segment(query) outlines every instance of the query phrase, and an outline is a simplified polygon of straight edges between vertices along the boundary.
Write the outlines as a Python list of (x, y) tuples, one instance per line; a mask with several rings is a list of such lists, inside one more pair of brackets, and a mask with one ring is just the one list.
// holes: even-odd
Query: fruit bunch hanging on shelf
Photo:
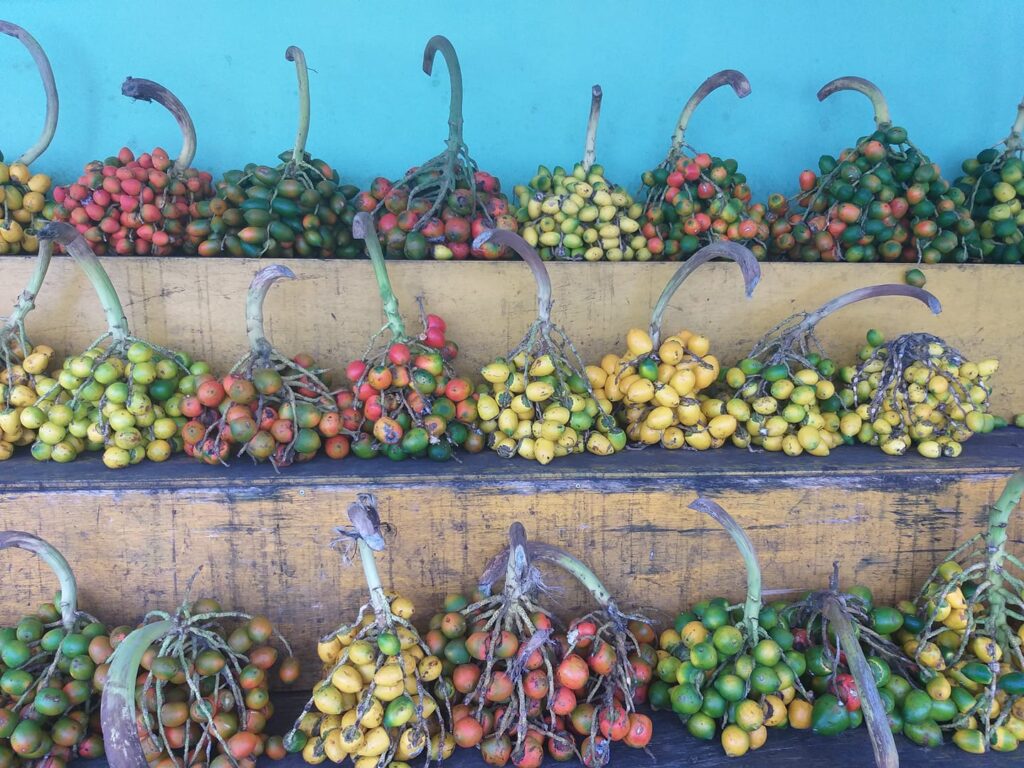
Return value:
[(497, 358), (483, 367), (481, 374), (486, 383), (480, 387), (477, 409), (481, 430), (489, 436), (489, 446), (503, 458), (517, 456), (548, 465), (554, 458), (585, 451), (598, 455), (609, 455), (626, 447), (626, 433), (615, 424), (609, 409), (597, 400), (587, 376), (585, 367), (569, 337), (551, 321), (552, 296), (550, 278), (538, 253), (519, 234), (491, 229), (476, 240), (480, 245), (492, 240), (515, 251), (529, 266), (537, 284), (537, 316), (520, 343), (505, 356)]
[(851, 413), (843, 416), (847, 424), (844, 431), (854, 435), (859, 442), (878, 446), (889, 455), (901, 455), (913, 446), (923, 457), (959, 457), (964, 442), (974, 434), (990, 432), (997, 423), (989, 411), (990, 379), (998, 367), (998, 360), (986, 359), (974, 364), (940, 337), (922, 333), (905, 334), (887, 343), (876, 329), (867, 333), (867, 344), (859, 353), (860, 362), (855, 366), (844, 367), (838, 375), (846, 392), (840, 392), (845, 402), (852, 400)]
[[(16, 24), (0, 20), (0, 32), (21, 41), (32, 57), (42, 79), (46, 96), (46, 116), (41, 135), (34, 145), (19, 157), (5, 162), (4, 153), (0, 151), (0, 243), (0, 256), (36, 252), (39, 246), (37, 232), (53, 214), (53, 200), (47, 197), (52, 183), (50, 177), (42, 173), (33, 173), (30, 167), (48, 147), (56, 130), (59, 108), (59, 101), (52, 70), (48, 58), (39, 43), (25, 30)], [(10, 115), (18, 114), (17, 110), (11, 110)]]
[(640, 218), (644, 208), (623, 188), (606, 180), (603, 166), (596, 164), (596, 138), (603, 92), (598, 84), (592, 87), (591, 106), (586, 135), (583, 159), (569, 171), (558, 165), (552, 171), (542, 165), (527, 186), (517, 186), (514, 191), (519, 206), (516, 215), (521, 227), (521, 234), (529, 245), (537, 248), (542, 260), (601, 261), (649, 261), (660, 256), (640, 231)]
[(722, 446), (736, 431), (739, 422), (722, 401), (701, 394), (718, 380), (720, 362), (710, 351), (710, 340), (701, 334), (685, 330), (663, 339), (661, 334), (662, 318), (670, 301), (687, 278), (697, 267), (714, 258), (725, 258), (735, 261), (742, 271), (747, 297), (751, 295), (760, 278), (760, 268), (755, 256), (746, 248), (736, 243), (720, 242), (704, 247), (679, 267), (667, 284), (654, 309), (648, 333), (636, 327), (626, 333), (626, 354), (606, 354), (597, 365), (587, 366), (586, 372), (597, 402), (614, 416), (633, 446), (660, 445), (669, 449), (689, 448), (700, 450)]
[(1008, 481), (997, 501), (990, 507), (986, 530), (968, 540), (948, 555), (926, 581), (914, 605), (908, 606), (912, 620), (907, 622), (908, 633), (903, 648), (919, 667), (922, 690), (908, 695), (901, 708), (905, 733), (909, 723), (924, 723), (930, 736), (928, 745), (941, 744), (943, 731), (953, 733), (951, 740), (966, 752), (1014, 751), (1024, 738), (1024, 602), (1024, 562), (1007, 548), (1009, 523), (1024, 490), (1024, 470), (1018, 470)]
[(423, 71), (431, 76), (436, 53), (440, 53), (446, 61), (451, 88), (448, 137), (444, 151), (421, 165), (411, 168), (402, 179), (391, 181), (380, 176), (374, 180), (368, 191), (360, 193), (355, 203), (357, 210), (373, 214), (385, 254), (390, 258), (449, 260), (461, 260), (471, 257), (493, 260), (505, 257), (506, 251), (493, 243), (479, 247), (472, 246), (473, 239), (486, 229), (497, 228), (515, 231), (518, 225), (497, 177), (478, 168), (463, 139), (463, 88), (461, 67), (451, 42), (442, 36), (434, 36), (427, 43), (423, 57)]
[(859, 77), (842, 77), (828, 83), (817, 93), (820, 101), (842, 90), (856, 90), (871, 99), (874, 108), (875, 130), (835, 157), (824, 154), (819, 161), (819, 173), (806, 169), (799, 177), (800, 190), (793, 210), (783, 195), (773, 194), (768, 201), (771, 240), (769, 246), (772, 256), (795, 261), (902, 262), (927, 263), (967, 261), (970, 255), (963, 239), (973, 228), (964, 193), (942, 178), (938, 166), (908, 140), (906, 129), (892, 124), (886, 100), (877, 86)]
[(31, 613), (25, 615), (13, 626), (0, 627), (0, 764), (13, 768), (36, 765), (63, 768), (76, 758), (88, 759), (104, 757), (104, 747), (96, 718), (99, 702), (96, 692), (101, 689), (107, 674), (114, 643), (124, 634), (118, 629), (110, 633), (100, 621), (78, 609), (77, 585), (71, 568), (59, 551), (42, 539), (21, 531), (2, 531), (0, 535), (0, 549), (19, 548), (37, 555), (57, 576), (60, 586), (55, 599), (41, 604)]
[(178, 409), (189, 420), (181, 429), (185, 452), (209, 464), (227, 463), (232, 454), (247, 455), (257, 462), (269, 460), (276, 469), (313, 458), (322, 450), (329, 458), (342, 459), (349, 453), (350, 437), (342, 431), (342, 419), (332, 394), (322, 379), (324, 372), (307, 353), (287, 357), (267, 341), (262, 307), (270, 287), (278, 278), (294, 279), (294, 273), (286, 267), (274, 265), (263, 269), (252, 280), (246, 302), (246, 324), (250, 349), (222, 379), (209, 375), (196, 377), (195, 392), (179, 400)]
[(751, 203), (751, 191), (735, 160), (699, 152), (685, 143), (685, 131), (696, 108), (713, 90), (729, 85), (740, 99), (750, 94), (750, 84), (743, 74), (735, 70), (723, 70), (705, 80), (689, 99), (679, 117), (668, 154), (657, 167), (643, 173), (640, 197), (645, 197), (641, 231), (648, 240), (648, 249), (658, 258), (669, 260), (687, 259), (704, 246), (722, 240), (738, 242), (749, 247), (759, 260), (766, 257), (765, 243), (769, 234), (764, 205)]
[(437, 764), (451, 755), (457, 744), (446, 724), (450, 718), (450, 682), (442, 677), (443, 662), (420, 637), (411, 621), (416, 609), (409, 599), (384, 591), (373, 555), (386, 549), (374, 496), (362, 493), (348, 511), (352, 525), (335, 529), (339, 536), (332, 546), (355, 543), (369, 589), (369, 602), (361, 606), (353, 623), (344, 625), (320, 639), (317, 651), (325, 666), (323, 678), (315, 684), (311, 698), (283, 740), (286, 751), (299, 754), (309, 764), (350, 762), (358, 768), (402, 768), (422, 754), (426, 765)]
[(286, 755), (282, 737), (267, 734), (267, 724), (276, 709), (270, 685), (295, 683), (301, 669), (288, 644), (267, 617), (223, 608), (218, 601), (207, 598), (192, 600), (189, 595), (195, 575), (189, 581), (184, 602), (175, 612), (151, 611), (141, 625), (123, 639), (115, 650), (102, 691), (101, 713), (105, 750), (112, 766), (130, 766), (154, 764), (251, 767), (262, 754), (277, 759)]
[(66, 358), (53, 377), (36, 377), (36, 401), (23, 407), (19, 416), (21, 427), (37, 434), (30, 453), (39, 461), (70, 462), (85, 450), (103, 451), (103, 463), (110, 468), (120, 468), (146, 460), (161, 462), (183, 447), (179, 424), (181, 398), (193, 394), (200, 376), (209, 373), (209, 365), (132, 335), (116, 292), (106, 272), (81, 235), (69, 224), (52, 222), (40, 232), (40, 240), (53, 240), (70, 254), (89, 279), (106, 314), (108, 330), (80, 354)]
[(212, 174), (190, 167), (196, 152), (196, 135), (194, 125), (185, 107), (173, 93), (151, 80), (129, 77), (122, 84), (122, 94), (136, 100), (154, 101), (164, 107), (175, 117), (183, 137), (183, 145), (177, 159), (172, 161), (165, 150), (160, 148), (137, 155), (125, 146), (114, 156), (88, 163), (76, 183), (54, 188), (54, 220), (72, 224), (97, 254), (166, 256), (181, 251), (190, 252), (186, 229), (198, 212), (197, 205), (213, 196)]
[(310, 119), (310, 98), (308, 74), (304, 52), (295, 45), (286, 49), (285, 58), (295, 63), (298, 82), (298, 129), (294, 148), (280, 153), (277, 166), (249, 163), (243, 169), (228, 170), (216, 184), (216, 197), (196, 204), (196, 217), (187, 230), (189, 248), (201, 256), (225, 256), (281, 258), (351, 258), (359, 255), (359, 247), (352, 239), (351, 224), (355, 211), (352, 202), (359, 189), (342, 183), (339, 173), (322, 160), (312, 157), (306, 150)]
[(1024, 101), (1018, 107), (1017, 116), (1010, 133), (999, 145), (980, 151), (975, 158), (965, 160), (962, 164), (963, 175), (953, 183), (966, 196), (966, 207), (970, 212), (976, 228), (966, 234), (964, 240), (970, 256), (987, 262), (1002, 263), (1020, 263), (1024, 257), (1024, 216), (1021, 211), (1024, 194), (1024, 145), (1021, 140), (1024, 129)]
[(25, 408), (34, 404), (40, 396), (52, 386), (46, 382), (54, 351), (52, 347), (44, 344), (34, 344), (29, 340), (24, 319), (35, 306), (35, 300), (45, 278), (51, 258), (53, 246), (52, 239), (39, 242), (35, 268), (29, 282), (19, 296), (11, 314), (0, 323), (0, 417), (0, 461), (11, 458), (16, 447), (30, 446), (36, 438), (36, 431), (22, 427), (21, 414)]
[(723, 409), (737, 418), (738, 426), (731, 439), (737, 447), (754, 446), (769, 451), (782, 451), (793, 457), (806, 452), (816, 456), (827, 456), (831, 450), (847, 442), (853, 442), (862, 425), (862, 420), (854, 413), (846, 412), (856, 407), (852, 391), (840, 392), (836, 382), (837, 367), (833, 359), (826, 356), (814, 333), (817, 324), (835, 311), (858, 301), (883, 296), (906, 296), (924, 302), (936, 315), (941, 309), (937, 299), (922, 289), (904, 285), (880, 285), (853, 290), (834, 299), (813, 312), (803, 312), (786, 319), (766, 335), (743, 360), (725, 372), (719, 400), (724, 402)]
[[(446, 338), (446, 323), (439, 316), (422, 312), (424, 330), (417, 336), (408, 335), (387, 271), (387, 267), (370, 213), (360, 212), (353, 223), (354, 236), (364, 241), (373, 267), (387, 321), (385, 327), (372, 338), (366, 354), (346, 366), (346, 374), (350, 387), (335, 394), (343, 427), (356, 435), (351, 447), (354, 456), (367, 459), (382, 454), (395, 461), (425, 456), (436, 461), (449, 460), (455, 451), (480, 452), (484, 446), (484, 437), (477, 427), (477, 405), (472, 382), (454, 375), (451, 365), (458, 353), (458, 345)], [(379, 341), (382, 336), (388, 337), (384, 344)]]

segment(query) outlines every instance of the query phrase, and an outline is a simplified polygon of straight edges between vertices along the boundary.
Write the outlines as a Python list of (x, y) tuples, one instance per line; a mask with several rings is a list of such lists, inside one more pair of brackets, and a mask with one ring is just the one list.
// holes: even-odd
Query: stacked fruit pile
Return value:
[(68, 563), (56, 549), (38, 537), (17, 531), (0, 531), (0, 549), (19, 548), (36, 554), (58, 577), (60, 589), (55, 599), (39, 605), (34, 612), (21, 618), (15, 626), (0, 627), (0, 762), (6, 766), (41, 765), (63, 768), (75, 758), (98, 758), (104, 755), (103, 743), (94, 715), (98, 702), (95, 691), (102, 689), (114, 643), (123, 635), (119, 629), (109, 633), (102, 623), (77, 608), (77, 584)]
[(484, 366), (481, 373), (488, 385), (481, 387), (477, 406), (481, 430), (490, 436), (490, 447), (505, 459), (519, 455), (546, 465), (555, 458), (586, 451), (599, 455), (609, 455), (626, 447), (626, 434), (615, 423), (608, 410), (595, 397), (582, 362), (571, 341), (550, 319), (552, 301), (550, 278), (539, 255), (522, 237), (506, 231), (492, 230), (479, 237), (477, 243), (495, 241), (516, 251), (529, 266), (537, 282), (538, 316), (519, 345), (505, 355)]
[(355, 186), (341, 185), (339, 174), (323, 160), (313, 158), (305, 149), (310, 120), (310, 99), (308, 75), (304, 53), (297, 46), (290, 46), (285, 53), (286, 60), (295, 62), (298, 81), (298, 128), (295, 147), (278, 155), (281, 163), (273, 167), (249, 162), (242, 170), (228, 170), (216, 184), (216, 197), (195, 204), (195, 219), (187, 228), (187, 247), (202, 256), (233, 256), (281, 258), (300, 257), (356, 257), (360, 248), (352, 241), (351, 224), (355, 211), (351, 203), (358, 191)]
[(76, 183), (54, 188), (54, 220), (73, 224), (97, 254), (167, 256), (186, 246), (186, 230), (197, 211), (195, 205), (212, 197), (212, 174), (190, 167), (196, 151), (196, 135), (192, 120), (184, 106), (173, 93), (153, 81), (129, 77), (122, 86), (122, 93), (130, 98), (158, 102), (173, 114), (182, 132), (183, 146), (178, 158), (173, 162), (161, 147), (137, 156), (129, 148), (123, 147), (116, 156), (88, 163)]
[[(336, 394), (343, 427), (356, 435), (352, 445), (353, 454), (361, 458), (370, 458), (382, 453), (394, 461), (426, 456), (435, 461), (449, 460), (459, 448), (474, 454), (484, 448), (484, 437), (476, 427), (477, 407), (472, 385), (468, 380), (456, 377), (450, 365), (458, 353), (458, 345), (446, 338), (446, 324), (441, 317), (421, 311), (424, 329), (418, 336), (409, 336), (390, 282), (384, 257), (369, 214), (361, 212), (356, 217), (353, 228), (356, 237), (364, 240), (375, 274), (388, 324), (371, 341), (371, 347), (362, 358), (349, 363), (345, 371), (351, 387)], [(376, 345), (377, 338), (386, 333), (391, 339), (383, 345)]]
[(700, 394), (718, 380), (721, 363), (710, 353), (710, 339), (686, 330), (661, 340), (662, 317), (672, 298), (689, 275), (703, 263), (718, 257), (735, 260), (743, 273), (747, 297), (751, 295), (760, 277), (760, 270), (753, 253), (738, 244), (721, 243), (704, 247), (677, 270), (664, 289), (653, 311), (649, 332), (634, 328), (626, 333), (626, 355), (605, 354), (598, 366), (587, 366), (586, 372), (597, 401), (614, 416), (633, 445), (661, 445), (669, 450), (687, 447), (699, 450), (722, 446), (737, 431), (737, 418), (722, 401), (708, 398)]
[(937, 166), (908, 140), (906, 130), (892, 124), (884, 97), (878, 88), (862, 78), (842, 77), (827, 84), (817, 93), (820, 101), (841, 90), (855, 90), (869, 96), (874, 107), (876, 130), (836, 156), (823, 155), (819, 162), (820, 176), (807, 169), (800, 174), (797, 210), (790, 212), (789, 201), (780, 195), (772, 195), (768, 202), (771, 239), (770, 252), (780, 258), (804, 261), (896, 261), (934, 263), (945, 261), (965, 262), (970, 255), (963, 239), (973, 228), (964, 193), (943, 179)]
[(372, 553), (386, 548), (374, 497), (362, 493), (348, 511), (352, 525), (336, 529), (339, 536), (334, 545), (355, 544), (363, 566), (371, 600), (361, 607), (354, 622), (329, 633), (320, 641), (317, 651), (327, 670), (323, 679), (314, 686), (313, 695), (283, 742), (287, 752), (300, 752), (307, 763), (316, 764), (328, 759), (337, 764), (350, 757), (356, 766), (402, 766), (425, 751), (430, 762), (448, 758), (456, 745), (442, 715), (449, 709), (447, 681), (441, 680), (443, 663), (420, 637), (410, 621), (416, 611), (410, 600), (384, 591)]
[(685, 131), (697, 106), (714, 90), (729, 84), (740, 99), (750, 94), (750, 86), (745, 76), (736, 70), (723, 70), (705, 80), (689, 99), (680, 115), (667, 157), (655, 168), (642, 174), (643, 189), (646, 193), (641, 231), (648, 240), (648, 249), (657, 257), (671, 260), (686, 259), (704, 246), (724, 239), (745, 244), (760, 260), (766, 256), (765, 242), (769, 232), (763, 205), (751, 203), (751, 191), (735, 160), (716, 157), (704, 152), (698, 152), (685, 143)]
[(532, 246), (538, 249), (543, 260), (630, 261), (648, 261), (657, 257), (640, 231), (641, 206), (621, 187), (606, 180), (603, 166), (596, 164), (596, 138), (602, 95), (600, 85), (592, 88), (591, 110), (587, 130), (583, 160), (575, 164), (570, 172), (561, 166), (556, 166), (553, 171), (542, 165), (527, 186), (517, 186), (514, 191), (519, 207), (516, 213), (523, 238)]
[(194, 393), (199, 377), (210, 372), (207, 364), (131, 336), (118, 295), (104, 270), (80, 234), (68, 224), (50, 223), (40, 234), (41, 239), (57, 242), (69, 252), (89, 278), (107, 315), (108, 331), (81, 354), (65, 358), (54, 380), (41, 375), (36, 378), (36, 400), (19, 411), (20, 426), (37, 434), (31, 450), (36, 460), (72, 461), (85, 450), (102, 450), (104, 465), (117, 469), (147, 459), (158, 462), (183, 449), (179, 423), (181, 398)]
[(450, 84), (449, 131), (445, 151), (420, 165), (413, 167), (400, 179), (392, 182), (380, 176), (356, 199), (356, 209), (373, 215), (386, 255), (392, 258), (450, 260), (462, 260), (470, 256), (490, 260), (505, 257), (505, 249), (494, 243), (479, 246), (471, 245), (473, 240), (485, 230), (495, 227), (515, 231), (517, 226), (497, 177), (478, 169), (463, 139), (463, 83), (460, 63), (451, 42), (443, 36), (434, 36), (427, 43), (423, 56), (423, 71), (431, 76), (436, 54), (440, 53), (446, 61)]
[(887, 343), (878, 331), (872, 330), (867, 333), (867, 344), (860, 352), (858, 365), (843, 368), (838, 375), (847, 389), (840, 393), (844, 402), (853, 402), (856, 410), (843, 416), (845, 434), (855, 435), (859, 442), (877, 445), (889, 455), (901, 455), (912, 446), (924, 457), (958, 456), (962, 450), (962, 443), (975, 433), (989, 432), (996, 427), (996, 418), (987, 412), (991, 390), (990, 379), (999, 366), (995, 358), (972, 363), (940, 338), (927, 334), (907, 334)]

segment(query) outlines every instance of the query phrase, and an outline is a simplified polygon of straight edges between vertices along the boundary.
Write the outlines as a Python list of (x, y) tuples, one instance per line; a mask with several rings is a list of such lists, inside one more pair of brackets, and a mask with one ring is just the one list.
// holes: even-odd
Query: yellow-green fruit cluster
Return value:
[[(721, 447), (737, 430), (738, 420), (724, 401), (707, 397), (703, 392), (718, 379), (720, 365), (716, 357), (710, 354), (710, 342), (707, 337), (685, 330), (663, 340), (655, 352), (652, 337), (642, 329), (631, 329), (626, 336), (626, 354), (622, 357), (612, 354), (605, 355), (598, 366), (588, 366), (586, 371), (597, 401), (611, 412), (623, 427), (630, 442), (645, 445), (659, 444), (668, 449), (687, 447), (699, 450)], [(731, 410), (745, 404), (736, 403)]]
[[(36, 431), (23, 426), (21, 420), (22, 413), (26, 407), (32, 406), (40, 396), (37, 379), (44, 376), (50, 364), (54, 351), (50, 346), (36, 344), (25, 358), (9, 367), (0, 367), (0, 461), (8, 459), (13, 455), (15, 447), (31, 445), (36, 440)], [(19, 354), (21, 350), (15, 350), (15, 354)]]
[(587, 451), (599, 455), (609, 455), (625, 447), (626, 437), (590, 392), (586, 379), (563, 362), (547, 354), (533, 358), (522, 351), (511, 360), (497, 359), (483, 368), (481, 374), (489, 386), (480, 390), (477, 408), (481, 430), (490, 436), (488, 445), (502, 457), (509, 458), (516, 455), (548, 465), (554, 458)]
[(932, 342), (927, 345), (927, 359), (909, 363), (903, 372), (902, 381), (893, 383), (880, 393), (887, 368), (895, 362), (888, 359), (888, 349), (877, 330), (868, 333), (868, 344), (860, 350), (860, 365), (843, 368), (839, 374), (844, 387), (843, 400), (853, 410), (843, 416), (845, 434), (854, 435), (859, 442), (878, 446), (889, 455), (901, 455), (914, 446), (922, 456), (931, 458), (960, 456), (964, 442), (974, 434), (992, 431), (996, 424), (994, 417), (987, 411), (991, 377), (998, 368), (998, 360), (986, 359), (976, 363), (964, 360), (958, 364), (944, 343)]
[(545, 260), (628, 261), (648, 261), (653, 258), (639, 224), (643, 209), (624, 189), (605, 181), (602, 166), (594, 165), (587, 171), (577, 163), (570, 174), (559, 166), (552, 172), (542, 165), (528, 187), (519, 186), (514, 190), (519, 202), (517, 215), (523, 237)]
[[(53, 377), (36, 376), (33, 402), (21, 408), (19, 419), (21, 427), (36, 434), (31, 449), (33, 457), (41, 461), (71, 462), (84, 451), (103, 451), (103, 463), (110, 468), (121, 468), (147, 459), (159, 462), (184, 448), (179, 429), (186, 421), (178, 408), (183, 393), (195, 380), (195, 376), (187, 375), (178, 361), (157, 356), (148, 345), (136, 341), (123, 356), (107, 355), (102, 347), (91, 348), (81, 355), (67, 358)], [(193, 363), (194, 373), (209, 372), (205, 363)]]
[(48, 202), (46, 196), (52, 185), (51, 177), (41, 173), (33, 174), (25, 163), (16, 162), (8, 164), (0, 161), (0, 255), (10, 255), (38, 252), (38, 240), (36, 233), (46, 222), (47, 214), (52, 207), (52, 202)]
[[(376, 620), (371, 612), (357, 625), (323, 640), (318, 645), (318, 654), (329, 674), (313, 688), (313, 709), (301, 718), (297, 730), (286, 736), (286, 749), (301, 752), (306, 763), (317, 764), (329, 760), (337, 765), (349, 759), (356, 768), (376, 768), (386, 754), (391, 756), (387, 764), (400, 768), (428, 749), (431, 756), (446, 758), (454, 751), (455, 743), (450, 733), (441, 738), (441, 720), (437, 700), (425, 690), (441, 677), (443, 665), (441, 658), (427, 654), (415, 632), (403, 626), (396, 626), (393, 631), (366, 631)], [(407, 598), (391, 595), (392, 615), (408, 619), (414, 612), (413, 604)]]
[(725, 408), (738, 419), (740, 442), (734, 436), (733, 443), (742, 446), (745, 436), (749, 436), (749, 444), (770, 451), (781, 451), (793, 457), (805, 452), (815, 456), (826, 456), (845, 441), (839, 412), (843, 406), (831, 377), (835, 371), (835, 364), (812, 353), (807, 359), (814, 367), (800, 367), (783, 364), (764, 365), (762, 361), (752, 358), (744, 359), (736, 366), (727, 370), (724, 377), (726, 385)]

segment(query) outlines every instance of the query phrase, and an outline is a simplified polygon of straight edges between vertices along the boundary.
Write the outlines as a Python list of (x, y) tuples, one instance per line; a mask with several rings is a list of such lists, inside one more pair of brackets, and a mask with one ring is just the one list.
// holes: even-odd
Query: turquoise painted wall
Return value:
[[(613, 179), (635, 190), (639, 173), (663, 157), (680, 105), (705, 76), (724, 67), (739, 68), (750, 78), (753, 94), (742, 102), (723, 90), (710, 97), (691, 125), (687, 138), (699, 148), (738, 158), (759, 197), (775, 189), (792, 192), (799, 169), (814, 164), (821, 153), (848, 145), (871, 125), (870, 105), (857, 94), (842, 94), (820, 105), (813, 96), (820, 85), (838, 75), (855, 74), (877, 81), (887, 93), (895, 121), (952, 176), (962, 158), (1004, 137), (1024, 90), (1024, 6), (1018, 1), (904, 0), (900, 2), (733, 0), (729, 3), (520, 0), (514, 3), (288, 0), (141, 2), (137, 0), (4, 0), (1, 16), (28, 27), (49, 51), (62, 99), (61, 126), (40, 168), (62, 178), (77, 174), (85, 161), (113, 153), (124, 144), (143, 151), (160, 144), (174, 155), (179, 147), (172, 119), (156, 106), (131, 102), (119, 94), (125, 75), (153, 78), (174, 90), (190, 108), (200, 133), (197, 164), (217, 172), (252, 161), (269, 162), (294, 139), (294, 69), (282, 56), (288, 43), (304, 47), (311, 69), (313, 118), (309, 147), (359, 185), (380, 174), (394, 177), (442, 149), (449, 89), (442, 64), (430, 79), (419, 70), (423, 44), (434, 33), (447, 34), (459, 50), (466, 80), (466, 141), (481, 167), (498, 173), (507, 187), (529, 178), (538, 163), (570, 163), (580, 157), (591, 83), (601, 83), (605, 94), (598, 155)], [(14, 155), (33, 142), (42, 120), (42, 93), (30, 59), (14, 40), (0, 39), (4, 107), (0, 115), (0, 147)], [(23, 105), (24, 119), (9, 107)]]

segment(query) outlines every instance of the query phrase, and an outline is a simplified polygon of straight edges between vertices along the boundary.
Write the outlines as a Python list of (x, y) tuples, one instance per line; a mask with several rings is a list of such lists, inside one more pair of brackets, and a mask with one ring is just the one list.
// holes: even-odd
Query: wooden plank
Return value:
[[(377, 494), (382, 518), (398, 528), (388, 554), (379, 557), (384, 582), (414, 599), (424, 620), (447, 593), (469, 589), (488, 557), (502, 545), (510, 522), (521, 520), (532, 538), (562, 545), (590, 563), (624, 605), (641, 607), (661, 622), (668, 622), (683, 604), (718, 594), (736, 600), (743, 590), (742, 567), (726, 534), (686, 507), (699, 493), (715, 497), (749, 532), (764, 564), (767, 595), (780, 595), (825, 584), (834, 559), (840, 559), (843, 580), (868, 584), (886, 602), (909, 596), (947, 550), (982, 527), (987, 508), (1020, 460), (1024, 431), (1011, 429), (973, 439), (960, 461), (932, 462), (911, 456), (897, 461), (864, 447), (843, 449), (824, 460), (799, 460), (727, 449), (711, 454), (654, 450), (603, 459), (582, 457), (545, 467), (486, 454), (468, 458), (463, 465), (319, 460), (276, 475), (269, 466), (214, 469), (184, 459), (117, 472), (103, 471), (93, 455), (65, 466), (16, 459), (0, 466), (0, 526), (40, 533), (61, 549), (76, 569), (85, 606), (112, 623), (135, 621), (145, 610), (176, 605), (192, 572), (203, 566), (196, 593), (275, 617), (309, 662), (316, 637), (352, 617), (365, 594), (360, 571), (327, 547), (333, 527), (345, 521), (344, 509), (361, 490)], [(18, 554), (0, 558), (0, 581), (32, 607), (53, 590), (52, 581), (37, 564)], [(555, 611), (566, 617), (584, 606), (584, 595), (553, 576)], [(22, 607), (8, 602), (0, 607), (0, 620), (13, 620)], [(1015, 519), (1010, 532), (1012, 547), (1021, 544), (1024, 526)]]
[[(1024, 412), (1024, 362), (1012, 318), (1017, 317), (1024, 271), (1012, 265), (927, 265), (928, 287), (944, 302), (944, 314), (933, 318), (922, 305), (891, 298), (854, 306), (822, 324), (820, 336), (836, 359), (853, 359), (868, 327), (877, 327), (889, 336), (911, 331), (933, 332), (965, 351), (971, 359), (998, 357), (1004, 366), (995, 380), (994, 406), (999, 413)], [(108, 257), (103, 260), (121, 294), (132, 327), (140, 336), (189, 351), (224, 370), (244, 352), (243, 297), (252, 275), (267, 262), (238, 259)], [(738, 271), (731, 263), (714, 263), (697, 270), (674, 300), (665, 320), (672, 328), (687, 326), (710, 335), (714, 352), (726, 361), (741, 358), (764, 332), (793, 312), (812, 309), (845, 290), (874, 283), (902, 282), (907, 264), (764, 264), (762, 281), (752, 300), (744, 301)], [(534, 285), (526, 267), (520, 262), (399, 262), (390, 263), (391, 278), (407, 317), (415, 323), (417, 294), (426, 297), (429, 309), (444, 316), (463, 353), (457, 368), (472, 375), (488, 359), (509, 349), (520, 339), (535, 312)], [(298, 275), (297, 283), (273, 289), (266, 310), (273, 338), (287, 351), (308, 351), (334, 370), (362, 352), (383, 321), (372, 273), (367, 261), (284, 260)], [(595, 360), (608, 351), (621, 351), (626, 329), (647, 326), (653, 305), (677, 263), (557, 263), (549, 265), (555, 298), (554, 319), (565, 327), (586, 359)], [(82, 276), (65, 257), (55, 259), (29, 326), (34, 338), (69, 354), (86, 347), (102, 330), (102, 317)], [(32, 271), (31, 258), (0, 257), (0, 309), (11, 305)]]

